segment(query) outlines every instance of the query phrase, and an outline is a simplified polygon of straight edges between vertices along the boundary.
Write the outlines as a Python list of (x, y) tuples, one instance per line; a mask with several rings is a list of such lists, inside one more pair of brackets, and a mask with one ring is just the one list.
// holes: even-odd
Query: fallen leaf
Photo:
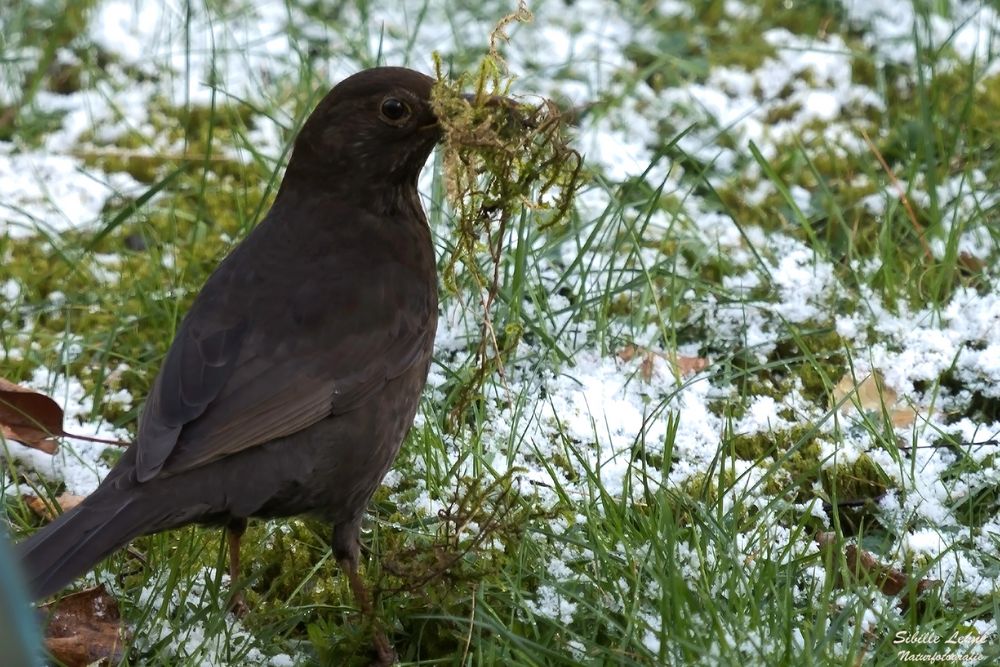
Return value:
[(627, 362), (632, 361), (639, 352), (641, 348), (633, 344), (629, 344), (618, 351), (617, 355), (622, 361)]
[[(895, 597), (905, 590), (911, 582), (912, 577), (901, 571), (880, 563), (873, 554), (852, 544), (846, 546), (843, 551), (848, 575), (856, 582), (872, 582), (884, 595)], [(836, 536), (833, 532), (817, 533), (815, 540), (820, 548), (832, 549), (836, 544)], [(942, 581), (924, 578), (916, 581), (915, 592), (919, 595), (931, 588), (941, 585)], [(909, 598), (902, 598), (898, 605), (904, 612), (909, 605)], [(843, 587), (843, 580), (836, 585)]]
[(856, 545), (847, 545), (844, 553), (848, 571), (857, 579), (862, 579), (863, 575), (869, 577), (884, 595), (896, 596), (905, 588), (909, 581), (909, 577), (900, 571), (883, 565), (877, 561), (873, 554), (867, 551), (858, 549)]
[(118, 664), (124, 657), (124, 650), (128, 637), (128, 633), (121, 621), (119, 610), (116, 600), (108, 594), (104, 586), (100, 585), (62, 598), (58, 601), (39, 607), (49, 614), (45, 635), (46, 648), (56, 660), (68, 667), (84, 667), (105, 659), (111, 664)]
[(697, 357), (677, 356), (674, 363), (682, 377), (686, 377), (693, 374), (701, 371), (707, 368), (709, 364), (708, 358)]
[(982, 272), (987, 265), (985, 260), (965, 252), (960, 252), (958, 256), (958, 263), (961, 268), (965, 269), (966, 273), (973, 273), (973, 274)]
[(699, 357), (675, 356), (662, 351), (658, 351), (632, 344), (628, 344), (617, 353), (618, 358), (626, 362), (631, 361), (637, 357), (641, 358), (639, 375), (644, 381), (649, 382), (652, 378), (654, 367), (655, 358), (658, 357), (670, 363), (681, 377), (687, 377), (708, 367), (709, 360)]
[(908, 405), (901, 403), (895, 391), (885, 385), (880, 373), (876, 371), (864, 377), (855, 385), (855, 377), (850, 373), (845, 374), (833, 389), (834, 404), (840, 404), (842, 414), (848, 414), (856, 410), (859, 405), (864, 412), (887, 413), (892, 424), (897, 427), (904, 427), (913, 424), (918, 412)]
[(122, 446), (129, 446), (128, 442), (75, 434), (67, 432), (63, 429), (63, 411), (53, 399), (45, 395), (0, 378), (0, 433), (5, 437), (53, 455), (58, 447), (56, 438), (62, 436), (93, 442)]
[(54, 502), (49, 499), (45, 499), (35, 496), (23, 496), (23, 499), (30, 509), (41, 517), (50, 520), (54, 519), (58, 514), (72, 509), (78, 505), (84, 500), (85, 496), (74, 495), (67, 493), (63, 493), (55, 499), (60, 509), (58, 512)]
[(651, 351), (647, 351), (643, 353), (640, 365), (640, 374), (644, 381), (648, 383), (651, 379), (653, 374), (655, 357)]
[(5, 437), (52, 454), (58, 449), (55, 437), (62, 434), (63, 411), (55, 401), (49, 397), (0, 378), (0, 430)]

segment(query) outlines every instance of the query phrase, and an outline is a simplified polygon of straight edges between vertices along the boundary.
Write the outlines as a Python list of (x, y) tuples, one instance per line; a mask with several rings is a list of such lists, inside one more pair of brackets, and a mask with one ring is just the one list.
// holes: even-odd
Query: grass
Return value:
[[(442, 325), (453, 335), (439, 345), (420, 416), (391, 475), (371, 506), (364, 577), (378, 590), (377, 607), (404, 664), (629, 665), (657, 664), (886, 665), (903, 662), (896, 633), (969, 634), (998, 615), (996, 458), (964, 443), (954, 425), (964, 418), (987, 425), (1000, 415), (995, 391), (957, 363), (909, 389), (923, 416), (942, 408), (948, 417), (894, 430), (888, 405), (868, 404), (850, 417), (834, 393), (839, 380), (873, 364), (879, 346), (897, 350), (908, 345), (886, 323), (922, 310), (941, 323), (957, 294), (997, 294), (995, 262), (1000, 236), (990, 184), (997, 179), (995, 102), (1000, 82), (984, 65), (955, 58), (952, 45), (929, 45), (919, 30), (909, 37), (921, 69), (885, 62), (864, 42), (872, 29), (850, 24), (840, 3), (768, 3), (740, 18), (727, 15), (722, 2), (690, 3), (690, 16), (666, 16), (630, 1), (605, 8), (636, 27), (634, 36), (602, 43), (610, 74), (579, 114), (580, 129), (650, 117), (657, 156), (619, 180), (593, 161), (587, 189), (569, 222), (541, 231), (528, 214), (510, 227), (494, 321), (506, 340), (505, 379), (494, 373), (471, 402), (463, 391), (476, 372), (478, 296), (466, 274), (443, 294)], [(24, 382), (40, 366), (79, 380), (94, 402), (88, 418), (134, 431), (137, 413), (182, 314), (219, 259), (255, 224), (275, 193), (285, 156), (260, 149), (259, 129), (273, 119), (284, 146), (329, 83), (325, 73), (345, 58), (362, 65), (430, 62), (417, 28), (449, 29), (455, 38), (443, 61), (457, 68), (473, 63), (486, 42), (469, 36), (511, 8), (427, 2), (378, 27), (386, 10), (365, 2), (331, 16), (318, 5), (288, 0), (286, 10), (328, 27), (293, 54), (297, 75), (268, 83), (260, 99), (248, 100), (220, 85), (205, 101), (153, 96), (147, 119), (109, 139), (93, 126), (71, 149), (88, 168), (127, 173), (145, 185), (138, 195), (110, 199), (96, 228), (0, 238), (0, 284), (13, 279), (19, 293), (0, 310), (1, 376)], [(129, 664), (266, 664), (269, 656), (289, 652), (308, 665), (366, 664), (369, 637), (327, 547), (329, 529), (311, 519), (254, 523), (244, 539), (244, 587), (253, 611), (239, 626), (224, 612), (224, 544), (219, 531), (193, 527), (136, 541), (144, 562), (120, 552), (98, 568), (99, 579), (114, 581), (124, 617), (133, 629)], [(786, 137), (765, 133), (753, 141), (693, 103), (668, 107), (652, 94), (694, 84), (719, 87), (719, 68), (755, 69), (786, 51), (765, 38), (779, 27), (804, 38), (838, 36), (854, 83), (874, 91), (879, 104), (847, 104), (833, 119), (805, 121)], [(57, 85), (106, 86), (111, 100), (143, 82), (185, 77), (153, 57), (144, 72), (92, 43), (85, 27), (100, 5), (67, 15), (57, 1), (3, 18), (13, 56), (2, 64), (8, 86), (21, 90), (9, 135), (20, 152), (43, 146), (62, 117), (38, 96)], [(802, 70), (777, 92), (751, 91), (771, 131), (804, 109), (794, 92), (824, 87), (813, 70)], [(680, 378), (661, 360), (647, 381), (639, 364), (615, 357), (630, 345), (710, 359), (701, 375)], [(455, 252), (437, 156), (424, 194), (442, 268)], [(872, 572), (853, 572), (846, 554), (853, 543), (910, 575), (898, 597), (883, 595)], [(987, 584), (975, 591), (955, 583), (918, 593), (918, 584), (955, 558), (980, 570)], [(564, 21), (550, 1), (535, 8), (537, 24), (513, 31), (509, 53), (555, 18), (583, 45), (588, 22)], [(788, 282), (789, 270), (830, 273), (812, 314), (789, 308), (809, 283)], [(936, 480), (948, 487), (949, 508), (962, 522), (938, 522), (916, 502)], [(581, 75), (573, 67), (537, 67), (519, 85), (545, 91)], [(191, 4), (190, 25), (241, 18), (248, 8)], [(938, 554), (905, 549), (907, 536), (926, 528), (941, 531), (948, 543)], [(766, 399), (776, 401), (782, 422), (748, 433), (747, 422)], [(18, 536), (40, 523), (9, 494), (4, 506)], [(978, 232), (988, 251), (980, 258), (961, 252), (963, 234)], [(51, 41), (33, 27), (44, 13), (64, 17)], [(75, 77), (60, 76), (60, 48), (75, 53)], [(601, 403), (635, 410), (625, 430)], [(121, 387), (137, 398), (129, 408), (105, 399)], [(866, 335), (847, 337), (843, 320), (856, 314)], [(722, 241), (718, 220), (730, 221), (739, 238)], [(979, 648), (988, 662), (998, 657), (995, 639)], [(815, 535), (830, 532), (833, 546), (817, 546)], [(727, 150), (728, 166), (703, 146)], [(914, 653), (946, 648), (906, 644)], [(915, 3), (924, 23), (933, 9)]]

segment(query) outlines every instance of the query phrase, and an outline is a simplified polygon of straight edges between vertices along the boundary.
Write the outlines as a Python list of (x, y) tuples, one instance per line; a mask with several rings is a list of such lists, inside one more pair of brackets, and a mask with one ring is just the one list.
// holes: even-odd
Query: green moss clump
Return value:
[(59, 62), (55, 62), (49, 69), (47, 73), (48, 77), (45, 85), (48, 90), (55, 93), (63, 95), (68, 95), (79, 91), (82, 87), (82, 75), (83, 69), (80, 64), (70, 64)]
[[(373, 599), (403, 623), (402, 633), (413, 638), (413, 648), (424, 660), (452, 656), (456, 645), (461, 645), (466, 630), (447, 619), (469, 617), (474, 595), (489, 597), (502, 578), (501, 573), (520, 552), (524, 544), (524, 535), (529, 526), (554, 520), (557, 514), (543, 512), (520, 496), (515, 480), (519, 471), (515, 469), (496, 479), (466, 478), (455, 479), (440, 511), (433, 517), (414, 516), (410, 513), (395, 512), (386, 519), (399, 530), (382, 530), (379, 534), (380, 559), (371, 561), (370, 579), (374, 582)], [(427, 617), (426, 609), (435, 609), (434, 617)]]
[[(83, 133), (80, 138), (81, 147), (74, 152), (87, 164), (98, 167), (107, 172), (126, 172), (142, 183), (154, 183), (178, 166), (188, 166), (193, 172), (196, 168), (219, 179), (232, 178), (241, 184), (248, 181), (265, 180), (267, 176), (255, 164), (245, 165), (229, 156), (220, 146), (237, 146), (243, 143), (242, 137), (254, 125), (254, 112), (250, 107), (243, 105), (175, 107), (160, 98), (151, 102), (148, 127), (141, 130), (130, 130), (110, 141), (99, 141), (91, 131)], [(164, 151), (158, 147), (183, 145), (183, 151)]]
[(836, 330), (828, 326), (817, 326), (813, 330), (797, 331), (794, 336), (782, 339), (768, 358), (768, 366), (774, 369), (770, 376), (779, 383), (796, 378), (801, 382), (803, 396), (825, 405), (829, 391), (847, 369), (846, 345)]
[(840, 501), (876, 500), (884, 495), (889, 489), (894, 488), (895, 484), (885, 471), (866, 454), (861, 454), (852, 464), (840, 464), (824, 469), (821, 476), (822, 487), (829, 498), (836, 498)]
[(617, 317), (630, 315), (633, 311), (634, 306), (633, 301), (634, 297), (632, 293), (623, 292), (616, 295), (609, 303), (607, 309), (607, 315), (610, 317)]
[(791, 488), (797, 501), (805, 501), (815, 496), (813, 489), (821, 471), (820, 450), (818, 435), (809, 424), (775, 431), (750, 435), (735, 435), (727, 441), (727, 445), (737, 458), (748, 461), (762, 461), (764, 466), (781, 460), (781, 465), (765, 483), (763, 493), (770, 495), (786, 494)]
[(125, 133), (114, 142), (113, 147), (119, 150), (109, 151), (79, 151), (78, 155), (83, 159), (85, 165), (99, 168), (107, 173), (127, 173), (141, 183), (151, 184), (164, 172), (164, 167), (168, 162), (165, 157), (138, 152), (147, 145), (148, 140), (139, 132), (132, 130)]
[(250, 587), (246, 594), (249, 605), (266, 613), (267, 605), (285, 605), (290, 599), (304, 606), (327, 607), (351, 604), (351, 594), (345, 577), (341, 576), (337, 565), (330, 556), (330, 525), (312, 519), (287, 519), (271, 525), (252, 521), (243, 541), (249, 548), (250, 554), (244, 554), (243, 562), (250, 564), (250, 571), (244, 574), (249, 579)]
[(522, 330), (519, 311), (513, 309), (508, 312), (510, 319), (499, 331), (494, 325), (508, 225), (523, 212), (541, 228), (562, 225), (571, 214), (573, 198), (583, 183), (583, 157), (571, 147), (564, 135), (567, 122), (553, 101), (544, 100), (539, 104), (522, 103), (509, 97), (513, 78), (499, 53), (498, 43), (507, 39), (506, 28), (513, 23), (530, 21), (532, 16), (522, 1), (514, 12), (500, 19), (490, 37), (490, 49), (471, 76), (461, 75), (451, 82), (445, 76), (441, 57), (435, 53), (436, 82), (430, 100), (442, 132), (443, 176), (446, 198), (455, 211), (454, 251), (443, 262), (442, 282), (447, 289), (457, 293), (459, 278), (464, 282), (462, 288), (476, 294), (483, 325), (476, 356), (479, 368), (460, 396), (453, 414), (461, 414), (475, 400), (486, 377), (495, 370), (502, 370), (509, 352), (515, 348), (517, 335), (502, 340), (498, 333)]
[(735, 476), (731, 471), (725, 470), (720, 473), (714, 474), (710, 476), (704, 473), (697, 473), (682, 482), (679, 491), (695, 500), (702, 501), (710, 506), (720, 499), (720, 487), (724, 490), (730, 488), (735, 481)]

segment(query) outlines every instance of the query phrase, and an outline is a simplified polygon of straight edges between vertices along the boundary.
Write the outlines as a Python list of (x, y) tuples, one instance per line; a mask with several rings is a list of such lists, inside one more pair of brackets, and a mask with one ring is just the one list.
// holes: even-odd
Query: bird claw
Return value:
[(397, 655), (393, 652), (388, 655), (376, 657), (369, 665), (369, 667), (392, 667), (397, 661)]
[(246, 602), (242, 593), (238, 591), (232, 594), (229, 605), (229, 610), (236, 618), (241, 620), (249, 614), (250, 608)]
[(373, 643), (376, 655), (376, 658), (370, 663), (370, 667), (390, 667), (396, 663), (399, 658), (385, 636), (381, 631), (376, 631)]

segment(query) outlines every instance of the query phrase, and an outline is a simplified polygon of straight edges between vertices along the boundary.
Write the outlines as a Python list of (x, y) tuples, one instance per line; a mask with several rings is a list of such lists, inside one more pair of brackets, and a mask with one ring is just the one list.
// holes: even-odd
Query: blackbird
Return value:
[[(332, 549), (364, 614), (372, 611), (358, 571), (360, 525), (368, 502), (389, 469), (412, 422), (427, 377), (438, 316), (436, 267), (430, 232), (417, 192), (417, 178), (442, 133), (430, 104), (433, 79), (405, 68), (384, 67), (365, 70), (344, 80), (328, 93), (302, 126), (273, 206), (256, 228), (224, 259), (203, 287), (177, 331), (140, 416), (137, 439), (90, 497), (17, 546), (30, 589), (37, 599), (53, 594), (134, 538), (193, 523), (216, 524), (228, 527), (231, 575), (235, 581), (239, 565), (239, 538), (249, 517), (279, 517), (311, 513), (333, 524)], [(375, 647), (381, 664), (393, 661), (393, 652), (382, 631), (375, 627)]]

